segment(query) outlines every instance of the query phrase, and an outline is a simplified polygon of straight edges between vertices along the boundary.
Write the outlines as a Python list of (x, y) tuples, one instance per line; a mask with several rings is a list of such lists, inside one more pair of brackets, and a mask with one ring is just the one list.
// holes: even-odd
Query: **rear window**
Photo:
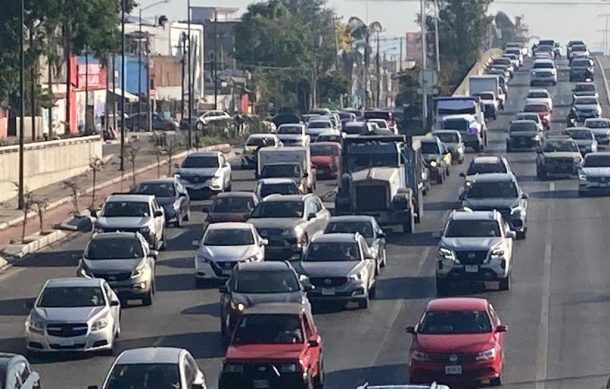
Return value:
[(333, 145), (315, 144), (315, 143), (310, 146), (310, 151), (312, 156), (327, 156), (331, 155), (335, 156), (339, 154), (337, 148), (332, 146)]
[(391, 112), (381, 111), (366, 111), (364, 114), (364, 118), (365, 120), (374, 119), (384, 119), (390, 121), (392, 120), (392, 114)]
[(360, 123), (356, 124), (349, 124), (345, 126), (341, 131), (349, 135), (356, 135), (365, 134), (368, 132), (368, 128), (366, 124), (364, 123)]
[(548, 106), (544, 104), (529, 104), (524, 107), (524, 111), (527, 112), (548, 112)]
[(597, 99), (593, 98), (580, 98), (575, 101), (575, 105), (594, 105), (598, 104), (598, 103)]
[(587, 67), (591, 66), (590, 60), (586, 59), (575, 59), (572, 63), (571, 67)]
[(548, 92), (542, 91), (534, 91), (528, 93), (527, 98), (548, 98), (549, 96)]
[(329, 121), (310, 121), (308, 125), (308, 128), (330, 128), (332, 127), (332, 123)]
[(515, 116), (515, 120), (531, 120), (537, 122), (539, 122), (539, 116), (536, 114), (518, 114)]
[(595, 84), (591, 83), (582, 83), (580, 84), (576, 84), (574, 91), (578, 92), (585, 91), (596, 91), (596, 89)]
[(438, 137), (443, 143), (458, 143), (459, 139), (458, 134), (452, 133), (434, 133), (434, 135)]
[(501, 163), (472, 163), (467, 171), (467, 175), (483, 174), (496, 173), (507, 173), (505, 166)]
[(544, 61), (546, 62), (535, 62), (533, 66), (534, 69), (552, 69), (555, 67), (553, 63), (552, 62), (548, 62)]
[(610, 122), (605, 120), (595, 120), (591, 121), (587, 120), (585, 123), (586, 127), (596, 129), (603, 129), (610, 128)]
[(443, 128), (445, 129), (456, 130), (462, 132), (467, 132), (469, 129), (469, 123), (467, 120), (459, 119), (445, 119), (443, 122)]
[(512, 123), (510, 126), (509, 131), (511, 132), (526, 131), (537, 131), (537, 124), (533, 122), (527, 121), (529, 122), (522, 122)]
[(600, 155), (590, 154), (585, 157), (584, 166), (585, 167), (610, 167), (610, 155)]

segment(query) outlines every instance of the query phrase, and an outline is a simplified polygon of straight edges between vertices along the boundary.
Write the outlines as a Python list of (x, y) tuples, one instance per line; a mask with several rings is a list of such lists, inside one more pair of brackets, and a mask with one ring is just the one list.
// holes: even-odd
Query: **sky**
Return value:
[[(491, 7), (490, 12), (504, 11), (512, 18), (523, 15), (525, 23), (530, 27), (530, 34), (541, 38), (558, 40), (564, 47), (568, 40), (583, 39), (593, 51), (601, 51), (603, 47), (603, 32), (599, 31), (606, 28), (606, 18), (599, 15), (610, 14), (610, 0), (495, 0)], [(384, 34), (388, 37), (404, 36), (405, 32), (413, 32), (418, 30), (415, 19), (420, 7), (418, 0), (328, 0), (328, 5), (336, 10), (337, 15), (346, 21), (352, 16), (357, 16), (366, 21), (379, 21), (385, 29)], [(187, 0), (169, 0), (168, 4), (160, 4), (144, 12), (144, 16), (167, 15), (171, 20), (186, 19)], [(253, 0), (191, 0), (191, 6), (218, 6), (239, 8), (242, 13)], [(140, 4), (145, 7), (156, 2), (154, 0), (139, 0)], [(387, 41), (385, 49), (389, 51), (399, 44)]]

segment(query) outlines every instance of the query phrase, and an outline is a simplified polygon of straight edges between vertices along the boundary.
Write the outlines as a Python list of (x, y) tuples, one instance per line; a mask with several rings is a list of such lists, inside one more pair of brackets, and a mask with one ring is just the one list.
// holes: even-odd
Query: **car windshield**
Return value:
[(496, 173), (507, 173), (506, 168), (502, 163), (498, 162), (499, 163), (472, 163), (469, 167), (468, 172), (467, 170), (467, 175), (483, 174)]
[(580, 84), (577, 84), (574, 89), (574, 91), (578, 92), (587, 91), (592, 91), (592, 92), (596, 91), (596, 89), (595, 84), (589, 83), (584, 83)]
[(430, 311), (426, 313), (418, 327), (418, 333), (425, 334), (465, 334), (488, 333), (492, 330), (488, 314), (484, 311)]
[(538, 114), (532, 113), (528, 113), (530, 114), (517, 114), (515, 117), (514, 121), (521, 120), (531, 120), (537, 123), (540, 121)]
[(320, 135), (316, 137), (314, 141), (315, 143), (320, 142), (340, 142), (341, 140), (341, 136), (339, 135)]
[(282, 178), (286, 177), (299, 178), (301, 177), (301, 170), (300, 165), (296, 164), (281, 164), (275, 165), (268, 165), (264, 166), (261, 175), (262, 178)]
[(206, 233), (203, 240), (203, 245), (208, 246), (239, 246), (254, 245), (254, 237), (252, 232), (250, 229), (242, 228), (220, 228), (218, 229), (209, 229)]
[(456, 130), (462, 132), (467, 132), (469, 129), (469, 123), (467, 120), (461, 119), (446, 119), (444, 120), (443, 121), (443, 128), (445, 129)]
[(475, 94), (481, 98), (479, 99), (486, 100), (495, 100), (495, 96), (493, 93), (489, 92), (483, 92), (485, 93), (481, 93)]
[(274, 194), (288, 195), (293, 194), (298, 194), (299, 190), (295, 183), (282, 183), (266, 184), (262, 184), (260, 191), (260, 196), (264, 198), (265, 197)]
[(511, 64), (511, 60), (508, 58), (499, 58), (495, 60), (494, 59), (494, 64), (509, 65)]
[(365, 123), (358, 124), (350, 124), (346, 126), (342, 129), (343, 132), (349, 135), (355, 135), (367, 133), (368, 129)]
[(40, 308), (68, 308), (105, 306), (105, 301), (103, 291), (99, 286), (75, 287), (49, 287), (45, 288), (40, 297), (36, 306)]
[(214, 156), (187, 156), (185, 160), (182, 163), (181, 168), (215, 168), (219, 167), (219, 161), (218, 157)]
[(493, 220), (452, 220), (448, 225), (445, 234), (445, 238), (465, 238), (470, 237), (474, 238), (483, 237), (500, 237), (501, 235), (499, 226), (497, 221)]
[(308, 128), (331, 128), (332, 126), (331, 122), (329, 121), (310, 121), (308, 124)]
[(546, 62), (546, 61), (544, 62), (535, 62), (533, 66), (534, 69), (552, 69), (554, 68), (554, 64), (550, 62)]
[(530, 131), (537, 131), (537, 124), (533, 122), (513, 122), (510, 126), (509, 132)]
[(304, 205), (302, 201), (266, 201), (259, 203), (252, 213), (252, 218), (302, 218), (304, 213)]
[(602, 120), (587, 120), (585, 124), (588, 128), (599, 129), (603, 129), (610, 128), (610, 121)]
[(283, 271), (240, 271), (236, 273), (230, 282), (230, 288), (232, 292), (250, 294), (283, 293), (288, 293), (300, 291), (300, 282), (292, 271), (287, 270)]
[(470, 199), (499, 198), (516, 198), (518, 195), (518, 191), (516, 185), (511, 181), (499, 181), (479, 182), (475, 181), (467, 192), (467, 198)]
[(539, 91), (535, 91), (537, 92), (529, 92), (527, 96), (527, 98), (549, 98), (549, 96), (547, 92)]
[(574, 141), (568, 140), (558, 140), (556, 141), (550, 141), (544, 144), (543, 152), (578, 152), (579, 150), (577, 145)]
[(355, 261), (360, 261), (357, 242), (312, 242), (308, 248), (303, 260), (305, 262), (332, 262)]
[(548, 112), (549, 110), (547, 105), (543, 104), (529, 104), (524, 107), (524, 111), (527, 112), (535, 112), (539, 113)]
[(302, 135), (303, 131), (301, 126), (296, 126), (282, 125), (278, 128), (277, 133), (280, 134), (301, 135)]
[(106, 203), (103, 210), (102, 217), (147, 217), (151, 216), (149, 212), (150, 212), (149, 205), (147, 202), (125, 201), (112, 201)]
[(217, 213), (247, 213), (251, 212), (254, 207), (254, 202), (252, 197), (234, 196), (236, 197), (217, 197), (210, 208), (210, 212)]
[(257, 146), (255, 147), (262, 146), (266, 146), (275, 144), (275, 143), (271, 138), (267, 137), (250, 137), (245, 144), (247, 146)]
[(421, 153), (424, 154), (439, 154), (440, 152), (438, 145), (436, 142), (422, 142), (421, 145)]
[(583, 166), (586, 167), (610, 167), (610, 155), (597, 155), (591, 154), (586, 156)]
[(459, 143), (459, 138), (458, 134), (454, 133), (434, 133), (434, 135), (438, 137), (443, 143)]
[(582, 59), (578, 58), (580, 59), (576, 59), (572, 62), (571, 67), (587, 67), (591, 66), (590, 61), (587, 59)]
[(107, 383), (104, 389), (155, 389), (159, 388), (176, 389), (182, 388), (180, 380), (180, 374), (178, 364), (163, 363), (145, 364), (133, 364), (118, 364), (114, 366)]
[(584, 98), (580, 98), (576, 99), (575, 103), (573, 104), (578, 105), (597, 105), (598, 103), (597, 99), (593, 98), (589, 98), (583, 97)]
[(137, 193), (152, 195), (156, 196), (161, 198), (174, 197), (176, 193), (174, 183), (168, 182), (161, 183), (140, 183), (137, 189)]
[(588, 140), (593, 139), (593, 135), (590, 130), (567, 130), (568, 133), (571, 138), (581, 140)]
[(301, 320), (299, 316), (295, 314), (248, 314), (242, 316), (233, 335), (232, 344), (240, 345), (249, 344), (298, 344), (304, 342), (304, 335)]
[(365, 120), (374, 119), (383, 119), (387, 121), (392, 120), (392, 116), (391, 112), (381, 111), (368, 111), (364, 113), (364, 118)]
[(342, 221), (340, 222), (330, 222), (325, 229), (325, 233), (351, 233), (349, 234), (359, 233), (366, 238), (373, 238), (374, 234), (373, 227), (370, 222), (366, 221), (354, 221), (352, 222)]
[(374, 123), (380, 127), (378, 128), (388, 128), (388, 125), (386, 121), (384, 120), (373, 120), (370, 122)]
[(93, 239), (88, 245), (84, 257), (89, 260), (111, 260), (134, 259), (143, 258), (144, 254), (141, 242), (136, 238), (104, 238), (102, 239)]
[(312, 156), (334, 156), (338, 155), (338, 151), (336, 147), (329, 145), (312, 144), (310, 147), (310, 151)]
[(549, 53), (553, 51), (553, 46), (551, 45), (546, 45), (540, 44), (536, 50), (538, 52), (544, 52)]

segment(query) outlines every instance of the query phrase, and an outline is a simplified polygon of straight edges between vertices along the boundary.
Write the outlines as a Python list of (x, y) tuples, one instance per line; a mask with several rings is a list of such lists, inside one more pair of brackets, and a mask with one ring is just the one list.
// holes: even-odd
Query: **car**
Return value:
[(496, 281), (500, 290), (508, 290), (510, 286), (510, 280), (513, 252), (513, 240), (516, 236), (515, 232), (511, 231), (500, 212), (496, 211), (453, 211), (447, 221), (439, 245), (436, 272), (436, 286), (439, 294), (443, 295), (451, 292), (454, 284), (460, 281), (471, 282), (491, 282)]
[(506, 66), (510, 75), (510, 78), (514, 77), (515, 69), (513, 62), (510, 58), (500, 57), (501, 58), (497, 58), (493, 59), (492, 66)]
[(516, 48), (520, 49), (523, 56), (527, 56), (528, 54), (528, 50), (524, 43), (520, 42), (507, 42), (505, 46), (505, 50)]
[(259, 199), (263, 199), (271, 195), (275, 194), (286, 195), (290, 195), (303, 194), (294, 180), (290, 178), (267, 178), (263, 179), (259, 179), (254, 192)]
[(575, 97), (572, 106), (570, 113), (574, 118), (576, 123), (583, 123), (586, 119), (593, 118), (597, 118), (601, 117), (602, 113), (602, 109), (598, 99), (594, 97), (582, 96), (584, 97)]
[(197, 120), (196, 125), (196, 129), (201, 131), (208, 125), (221, 122), (227, 122), (231, 120), (231, 116), (227, 113), (223, 111), (217, 110), (209, 110), (201, 114)]
[(308, 113), (308, 114), (312, 114), (320, 116), (327, 115), (331, 114), (331, 110), (329, 108), (313, 107)]
[(299, 147), (307, 147), (310, 142), (310, 137), (306, 134), (307, 127), (305, 124), (297, 123), (292, 124), (283, 124), (278, 127), (276, 132), (277, 136), (282, 143), (286, 147), (292, 146)]
[(460, 132), (455, 130), (434, 130), (431, 135), (438, 137), (441, 141), (451, 153), (452, 159), (452, 163), (455, 162), (459, 164), (463, 164), (465, 159), (465, 146)]
[(134, 232), (138, 232), (143, 235), (150, 245), (152, 249), (157, 250), (164, 249), (167, 242), (165, 224), (165, 217), (163, 209), (158, 203), (155, 196), (142, 194), (113, 194), (108, 196), (101, 210), (97, 215), (94, 226), (94, 232), (114, 232), (119, 231)]
[[(134, 348), (122, 352), (113, 363), (105, 379), (102, 389), (128, 388), (148, 389), (167, 388), (207, 389), (205, 377), (193, 356), (185, 349), (169, 347), (148, 347), (144, 348)], [(87, 389), (99, 389), (94, 384)]]
[(31, 310), (25, 322), (25, 339), (26, 349), (32, 352), (101, 352), (112, 354), (116, 340), (121, 332), (120, 317), (121, 305), (118, 297), (105, 280), (95, 278), (91, 279), (87, 278), (74, 277), (50, 279), (46, 281), (34, 303), (29, 306)]
[(561, 48), (559, 44), (559, 43), (552, 39), (547, 39), (543, 40), (538, 41), (538, 49), (536, 50), (542, 51), (549, 52), (555, 60), (556, 59), (560, 57), (561, 57)]
[(581, 40), (570, 40), (567, 45), (567, 49), (566, 54), (568, 59), (571, 59), (572, 53), (572, 46), (577, 45), (585, 45), (585, 43)]
[(252, 263), (246, 262), (237, 264), (234, 268), (231, 276), (225, 285), (220, 287), (220, 321), (221, 333), (224, 340), (228, 341), (235, 328), (238, 318), (244, 310), (260, 303), (296, 303), (302, 305), (311, 311), (310, 303), (307, 297), (307, 291), (314, 289), (306, 276), (298, 274), (290, 263), (286, 261), (269, 261)]
[(300, 259), (312, 239), (323, 232), (330, 218), (330, 213), (324, 206), (319, 197), (313, 194), (305, 194), (301, 195), (271, 195), (264, 198), (253, 211), (248, 222), (253, 224), (261, 236), (269, 240), (269, 244), (266, 249), (266, 260), (285, 260), (293, 258)]
[(517, 239), (525, 239), (528, 227), (527, 223), (528, 201), (529, 195), (522, 190), (513, 174), (505, 173), (494, 173), (476, 176), (467, 191), (461, 194), (462, 206), (475, 211), (479, 210), (483, 211), (494, 210), (498, 210), (502, 215), (512, 230), (516, 232)]
[(464, 173), (460, 173), (460, 177), (465, 178), (464, 189), (469, 187), (478, 175), (498, 173), (507, 173), (512, 174), (512, 171), (507, 159), (505, 157), (495, 156), (476, 156), (471, 162), (466, 172)]
[(283, 143), (276, 134), (262, 133), (264, 134), (253, 134), (248, 137), (244, 144), (241, 159), (241, 169), (247, 169), (256, 168), (257, 164), (258, 150), (264, 147), (279, 147), (283, 146)]
[(525, 54), (523, 52), (521, 48), (515, 47), (511, 47), (513, 48), (507, 48), (503, 51), (504, 55), (515, 55), (519, 62), (519, 67), (521, 67), (524, 63), (524, 58)]
[(546, 84), (557, 85), (557, 70), (554, 61), (550, 59), (536, 59), (532, 67), (530, 82), (530, 86), (533, 86), (537, 84)]
[(461, 114), (457, 115), (448, 115), (443, 118), (439, 129), (446, 130), (452, 130), (459, 131), (462, 137), (465, 146), (470, 148), (477, 152), (479, 152), (483, 150), (485, 146), (487, 138), (484, 132), (483, 126), (476, 119), (474, 115), (466, 114)]
[(222, 152), (207, 151), (209, 152), (190, 152), (178, 167), (175, 175), (183, 186), (187, 189), (190, 197), (196, 199), (207, 198), (212, 195), (227, 191), (231, 192), (231, 175), (232, 171), (229, 163)]
[(580, 153), (584, 155), (588, 153), (595, 152), (597, 151), (598, 144), (593, 133), (589, 128), (583, 127), (574, 127), (568, 128), (563, 133), (568, 136), (574, 140), (578, 146)]
[(587, 46), (583, 43), (581, 44), (573, 44), (570, 48), (571, 53), (571, 57), (578, 56), (590, 57), (590, 52)]
[(594, 80), (594, 65), (593, 60), (587, 57), (579, 57), (573, 56), (570, 64), (569, 79), (570, 82), (583, 81), (585, 82)]
[(583, 160), (578, 146), (574, 140), (566, 136), (549, 136), (544, 138), (537, 153), (536, 162), (536, 177), (542, 180), (555, 176), (568, 176), (576, 175)]
[[(331, 130), (333, 131), (328, 131), (321, 133), (317, 136), (314, 138), (313, 143), (326, 142), (332, 142), (341, 144), (343, 140), (343, 138), (345, 134), (341, 132), (336, 130)], [(346, 124), (346, 127), (349, 123), (353, 123), (351, 122), (350, 122)]]
[(301, 260), (295, 267), (298, 273), (307, 276), (315, 289), (308, 291), (308, 297), (312, 304), (336, 303), (345, 304), (355, 301), (360, 309), (368, 308), (370, 299), (375, 298), (376, 284), (376, 259), (370, 250), (364, 237), (358, 233), (333, 233), (316, 236), (311, 242)]
[(331, 130), (337, 130), (330, 119), (312, 118), (307, 124), (307, 134), (312, 138), (314, 138), (323, 132)]
[(331, 142), (315, 142), (310, 145), (311, 161), (312, 164), (315, 168), (317, 178), (336, 178), (339, 176), (341, 164), (341, 152), (342, 148), (339, 143)]
[(324, 120), (330, 120), (332, 124), (332, 128), (336, 130), (341, 130), (341, 121), (338, 115), (339, 114), (330, 113), (330, 114), (321, 116), (317, 119)]
[(536, 61), (538, 59), (547, 59), (551, 60), (553, 59), (553, 55), (551, 53), (542, 51), (537, 51), (534, 56), (535, 56)]
[(504, 52), (502, 56), (502, 58), (506, 58), (510, 59), (513, 66), (515, 70), (517, 70), (521, 67), (522, 63), (522, 58), (520, 54), (510, 53)]
[[(148, 122), (149, 114), (144, 112), (145, 113), (137, 113), (130, 116), (125, 120), (125, 128), (132, 131), (149, 131), (149, 126)], [(154, 131), (175, 131), (179, 129), (179, 123), (170, 118), (166, 118), (156, 113), (153, 113), (151, 126)]]
[(499, 102), (499, 100), (494, 92), (480, 92), (474, 94), (475, 97), (479, 97), (480, 102), (483, 104), (484, 110), (484, 117), (493, 120), (497, 119), (499, 109), (502, 107)]
[(322, 115), (311, 113), (307, 114), (305, 114), (301, 115), (301, 121), (306, 124), (308, 124), (309, 121), (313, 119), (319, 118)]
[(428, 383), (435, 380), (440, 380), (444, 383), (472, 384), (478, 385), (482, 382), (486, 382), (493, 386), (501, 386), (505, 359), (505, 334), (508, 329), (501, 321), (493, 306), (486, 299), (462, 297), (436, 299), (429, 301), (423, 314), (417, 325), (413, 327), (407, 327), (406, 332), (412, 334), (409, 373), (411, 383)]
[(82, 277), (105, 279), (125, 306), (128, 300), (135, 299), (141, 300), (142, 304), (146, 306), (151, 305), (156, 291), (156, 263), (159, 253), (151, 249), (140, 233), (136, 232), (107, 232), (93, 235), (86, 247), (77, 267), (76, 275)]
[(602, 145), (610, 145), (610, 119), (604, 118), (588, 118), (590, 119), (585, 119), (584, 126), (590, 129), (593, 133), (598, 143)]
[(376, 124), (378, 128), (384, 130), (388, 130), (394, 133), (395, 127), (391, 128), (390, 127), (388, 123), (385, 119), (377, 118), (373, 118), (367, 120), (368, 123), (372, 123)]
[(345, 111), (340, 111), (338, 114), (340, 118), (342, 127), (344, 127), (347, 123), (356, 121), (358, 116), (354, 113)]
[(603, 193), (607, 193), (610, 186), (610, 152), (597, 152), (588, 154), (585, 156), (584, 161), (578, 172), (578, 194), (582, 197), (590, 194)]
[(269, 241), (260, 236), (252, 224), (235, 222), (209, 224), (200, 242), (195, 240), (192, 244), (198, 248), (194, 259), (195, 279), (197, 287), (207, 286), (211, 281), (226, 280), (231, 276), (234, 266), (241, 262), (262, 262), (265, 258), (265, 248)]
[(386, 235), (373, 216), (363, 215), (348, 215), (344, 216), (332, 216), (323, 234), (341, 233), (359, 233), (364, 237), (369, 247), (371, 253), (376, 260), (376, 275), (380, 273), (380, 269), (387, 265)]
[(530, 89), (526, 96), (526, 103), (532, 102), (539, 102), (546, 103), (549, 107), (549, 109), (552, 113), (553, 109), (553, 100), (548, 90), (544, 89)]
[(255, 208), (259, 201), (258, 197), (255, 193), (249, 192), (227, 192), (218, 195), (209, 207), (204, 207), (207, 214), (204, 224), (204, 229), (211, 224), (223, 222), (246, 222), (250, 216), (251, 212)]
[(493, 64), (490, 68), (490, 74), (499, 74), (503, 76), (506, 80), (512, 79), (513, 75), (510, 71), (510, 69), (509, 65), (507, 65)]
[(421, 152), (423, 160), (431, 175), (431, 178), (436, 179), (437, 184), (442, 184), (450, 174), (450, 167), (452, 163), (451, 153), (438, 137), (432, 135), (428, 135), (420, 139), (421, 145)]
[(511, 121), (508, 131), (508, 137), (506, 141), (506, 151), (509, 153), (517, 149), (537, 149), (540, 142), (540, 134), (538, 126), (536, 122), (528, 120), (519, 120), (515, 121)]
[(42, 388), (40, 381), (40, 376), (38, 372), (33, 369), (29, 361), (23, 355), (8, 353), (0, 353), (0, 387), (4, 389), (38, 389)]
[(182, 227), (184, 221), (189, 221), (191, 217), (190, 204), (190, 198), (186, 189), (175, 177), (143, 181), (136, 185), (134, 193), (141, 194), (151, 195), (155, 196), (158, 204), (163, 207), (166, 225), (172, 223), (177, 227)]
[(540, 103), (534, 102), (536, 103), (526, 103), (523, 109), (523, 112), (530, 113), (536, 113), (538, 114), (543, 125), (544, 129), (549, 130), (551, 125), (551, 112), (548, 105), (544, 103)]
[(398, 385), (394, 384), (390, 385), (373, 385), (366, 383), (357, 387), (356, 389), (451, 389), (447, 386), (438, 384), (435, 382), (431, 384), (419, 385)]
[(599, 98), (599, 95), (595, 83), (589, 82), (580, 82), (576, 83), (572, 91), (573, 93), (573, 99), (577, 97), (584, 96)]
[(381, 119), (385, 120), (388, 124), (389, 128), (392, 132), (397, 133), (397, 124), (392, 110), (382, 109), (370, 109), (363, 112), (363, 119), (365, 122), (374, 119)]
[(545, 129), (541, 119), (538, 113), (532, 112), (520, 112), (516, 114), (515, 115), (511, 121), (511, 124), (513, 121), (524, 120), (530, 120), (536, 122), (537, 126), (539, 132), (543, 132)]
[(342, 129), (342, 133), (349, 135), (365, 135), (369, 134), (374, 130), (373, 123), (369, 122), (353, 122), (345, 124), (347, 125)]
[(280, 388), (301, 389), (324, 388), (323, 342), (311, 314), (302, 304), (292, 303), (269, 303), (256, 305), (245, 310), (240, 316), (224, 358), (218, 384), (218, 389), (253, 388)]

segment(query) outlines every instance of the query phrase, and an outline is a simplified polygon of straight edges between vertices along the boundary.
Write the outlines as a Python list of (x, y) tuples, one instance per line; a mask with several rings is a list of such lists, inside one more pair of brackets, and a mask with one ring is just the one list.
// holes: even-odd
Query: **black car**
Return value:
[(583, 56), (582, 58), (576, 58), (571, 61), (570, 67), (569, 80), (570, 82), (581, 81), (594, 81), (594, 64), (592, 60)]
[(160, 179), (145, 181), (138, 184), (134, 191), (135, 193), (153, 195), (156, 197), (158, 203), (163, 207), (166, 221), (168, 223), (173, 223), (176, 227), (181, 227), (183, 222), (190, 220), (190, 198), (187, 191), (177, 179), (173, 178)]
[(225, 286), (220, 288), (220, 321), (221, 333), (225, 341), (229, 339), (241, 312), (255, 304), (268, 303), (301, 303), (310, 311), (311, 307), (306, 293), (313, 288), (306, 276), (299, 276), (289, 262), (270, 262), (239, 263), (235, 266), (232, 273)]
[(377, 262), (376, 272), (379, 273), (381, 267), (385, 267), (387, 263), (386, 240), (386, 235), (373, 216), (361, 215), (348, 215), (346, 216), (335, 216), (331, 218), (324, 232), (325, 234), (340, 233), (360, 233), (365, 239), (368, 245)]
[[(149, 127), (148, 122), (148, 113), (137, 113), (125, 119), (125, 125), (128, 130), (135, 131), (148, 131)], [(179, 126), (174, 120), (164, 118), (158, 114), (152, 113), (152, 130), (157, 131), (173, 131), (178, 130)]]

